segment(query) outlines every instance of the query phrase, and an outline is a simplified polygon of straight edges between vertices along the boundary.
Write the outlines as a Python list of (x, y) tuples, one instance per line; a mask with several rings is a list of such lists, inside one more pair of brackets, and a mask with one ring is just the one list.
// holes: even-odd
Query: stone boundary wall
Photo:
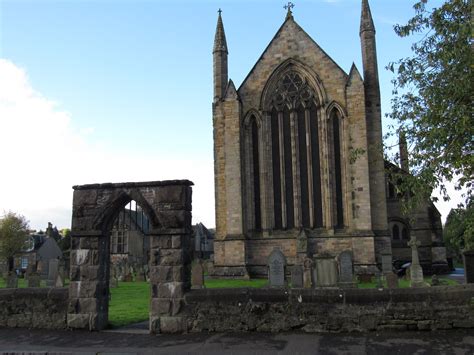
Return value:
[(66, 319), (67, 315), (69, 293), (67, 288), (18, 288), (16, 289), (0, 289), (0, 327), (6, 327), (13, 328), (17, 327), (26, 328), (53, 329), (63, 329), (67, 328), (67, 323)]
[(279, 332), (297, 330), (308, 332), (340, 332), (386, 330), (430, 330), (460, 328), (474, 328), (474, 285), (445, 286), (415, 289), (396, 289), (390, 290), (360, 289), (213, 289), (193, 290), (185, 295), (188, 332), (258, 331)]

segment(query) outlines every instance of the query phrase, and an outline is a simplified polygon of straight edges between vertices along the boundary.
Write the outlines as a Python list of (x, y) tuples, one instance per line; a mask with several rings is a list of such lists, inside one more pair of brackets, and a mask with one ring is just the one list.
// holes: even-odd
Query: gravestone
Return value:
[(9, 272), (6, 278), (6, 287), (9, 288), (18, 288), (18, 278), (16, 273), (14, 272)]
[(385, 275), (386, 275), (393, 272), (392, 261), (392, 255), (390, 251), (386, 249), (381, 252), (382, 269), (382, 273)]
[(437, 275), (433, 273), (431, 281), (431, 286), (438, 286), (440, 285), (440, 281)]
[(52, 259), (49, 261), (48, 276), (47, 281), (47, 285), (48, 287), (52, 287), (56, 285), (55, 284), (59, 271), (59, 260), (57, 259)]
[(412, 263), (410, 267), (410, 271), (411, 287), (423, 287), (424, 285), (423, 275), (423, 271), (421, 266), (419, 262), (418, 250), (417, 249), (421, 243), (417, 240), (415, 236), (412, 236), (408, 244), (412, 249)]
[(308, 251), (308, 237), (306, 231), (303, 229), (300, 233), (297, 238), (297, 253), (299, 254), (306, 255)]
[(202, 264), (200, 260), (198, 260), (192, 265), (191, 280), (191, 287), (194, 289), (202, 289), (204, 286), (204, 272)]
[(33, 287), (38, 288), (36, 287), (40, 287), (41, 278), (39, 273), (35, 272), (30, 272), (28, 276), (27, 282), (27, 286), (32, 288)]
[(270, 255), (268, 259), (268, 271), (269, 285), (272, 287), (285, 287), (285, 272), (286, 260), (282, 252), (278, 249), (274, 249)]
[(300, 265), (294, 265), (291, 271), (291, 284), (292, 288), (303, 288), (303, 267)]
[(64, 287), (64, 281), (61, 275), (61, 274), (58, 273), (56, 277), (56, 278), (55, 282), (54, 287)]
[(373, 275), (371, 274), (360, 274), (359, 276), (358, 274), (359, 282), (362, 283), (371, 283), (372, 281)]
[(386, 274), (385, 276), (387, 283), (387, 287), (390, 289), (394, 289), (399, 287), (399, 285), (398, 276), (392, 272), (393, 273)]
[(316, 265), (315, 270), (316, 268), (316, 286), (321, 287), (334, 287), (337, 285), (338, 277), (338, 269), (337, 262), (334, 257), (329, 257), (323, 256), (325, 257), (316, 257), (315, 261)]
[(338, 258), (339, 262), (339, 285), (342, 287), (354, 287), (356, 286), (353, 280), (353, 266), (352, 253), (349, 251), (345, 251), (340, 253)]
[(312, 278), (312, 274), (313, 262), (311, 258), (306, 257), (304, 260), (303, 268), (304, 266), (303, 274), (303, 278), (304, 288), (312, 288), (312, 283), (313, 285)]
[(474, 251), (467, 251), (463, 253), (463, 260), (464, 264), (465, 280), (466, 284), (469, 283), (474, 283)]

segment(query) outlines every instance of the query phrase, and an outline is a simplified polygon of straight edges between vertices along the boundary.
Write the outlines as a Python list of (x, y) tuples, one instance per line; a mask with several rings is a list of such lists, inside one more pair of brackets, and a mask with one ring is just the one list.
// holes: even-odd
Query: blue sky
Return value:
[[(24, 214), (35, 228), (44, 228), (49, 220), (60, 227), (69, 227), (73, 184), (131, 180), (159, 180), (173, 178), (188, 178), (194, 181), (194, 222), (202, 221), (209, 226), (214, 226), (212, 123), (211, 107), (212, 93), (212, 48), (218, 8), (222, 8), (229, 51), (229, 75), (238, 87), (285, 19), (284, 1), (270, 0), (251, 1), (235, 0), (207, 1), (95, 0), (0, 0), (0, 57), (5, 68), (0, 73), (0, 85), (6, 95), (12, 95), (16, 86), (21, 94), (15, 96), (15, 107), (23, 107), (16, 125), (7, 117), (0, 116), (0, 128), (7, 137), (0, 149), (17, 153), (22, 159), (10, 159), (15, 171), (0, 184), (0, 210), (12, 210)], [(359, 36), (360, 0), (295, 0), (294, 18), (317, 43), (348, 73), (353, 61), (362, 72)], [(412, 0), (371, 0), (371, 6), (377, 31), (378, 56), (383, 112), (389, 111), (392, 75), (383, 68), (388, 62), (410, 54), (411, 39), (399, 39), (393, 31), (393, 24), (404, 22), (413, 15)], [(32, 98), (43, 105), (28, 113), (25, 109)], [(7, 113), (16, 117), (10, 104)], [(441, 1), (428, 1), (434, 8)], [(11, 191), (21, 188), (21, 197)]]

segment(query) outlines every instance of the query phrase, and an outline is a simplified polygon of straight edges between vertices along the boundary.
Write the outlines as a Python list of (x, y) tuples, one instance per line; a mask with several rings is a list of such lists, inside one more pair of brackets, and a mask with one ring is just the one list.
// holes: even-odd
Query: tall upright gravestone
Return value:
[(419, 262), (419, 257), (417, 248), (422, 243), (417, 240), (415, 236), (412, 236), (408, 244), (412, 249), (412, 263), (410, 267), (410, 271), (411, 287), (424, 287), (423, 271), (421, 266)]
[(339, 263), (339, 286), (344, 287), (355, 287), (354, 278), (352, 253), (349, 251), (345, 251), (340, 253), (338, 257)]
[(330, 256), (319, 256), (315, 258), (316, 267), (315, 270), (316, 275), (315, 280), (316, 278), (316, 286), (321, 287), (336, 287), (338, 280), (338, 269), (337, 262), (334, 257)]
[(272, 287), (285, 287), (285, 274), (286, 260), (284, 255), (280, 250), (275, 248), (270, 255), (268, 259), (268, 271), (269, 285)]

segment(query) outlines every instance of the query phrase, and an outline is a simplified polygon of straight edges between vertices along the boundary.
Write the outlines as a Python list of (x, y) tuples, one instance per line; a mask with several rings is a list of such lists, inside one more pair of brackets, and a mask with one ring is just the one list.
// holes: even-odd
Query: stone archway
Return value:
[(109, 233), (113, 222), (119, 211), (131, 200), (137, 201), (146, 212), (150, 220), (150, 281), (151, 285), (150, 326), (150, 333), (168, 333), (186, 331), (186, 319), (180, 316), (185, 291), (190, 288), (190, 257), (192, 182), (185, 180), (130, 183), (111, 183), (74, 186), (72, 223), (71, 228), (71, 266), (69, 293), (68, 327), (95, 330), (104, 329), (108, 323), (109, 279), (109, 254), (110, 242)]

